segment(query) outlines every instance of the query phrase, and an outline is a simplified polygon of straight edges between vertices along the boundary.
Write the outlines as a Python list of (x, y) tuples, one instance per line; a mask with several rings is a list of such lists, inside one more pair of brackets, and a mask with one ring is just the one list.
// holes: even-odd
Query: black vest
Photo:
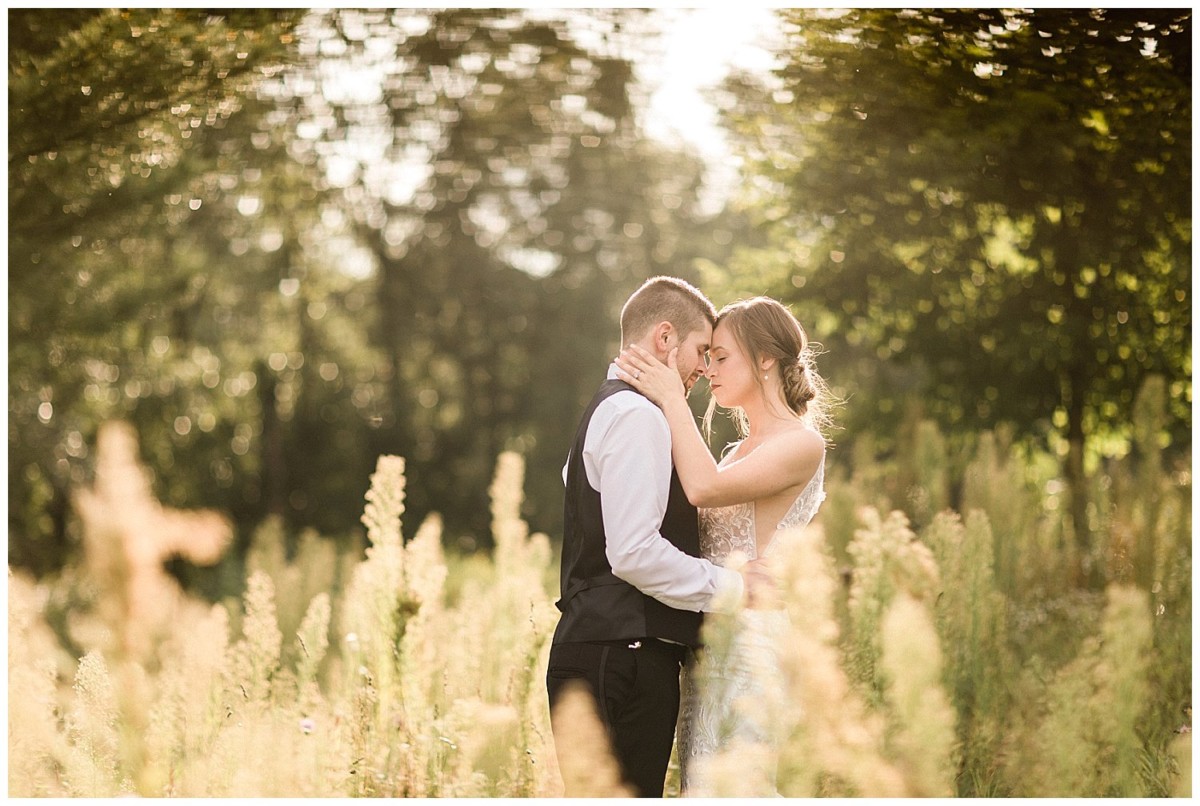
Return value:
[[(589, 423), (598, 405), (609, 396), (626, 390), (636, 393), (627, 383), (610, 379), (603, 384), (583, 415), (567, 464), (562, 563), (560, 583), (561, 598), (556, 604), (562, 615), (552, 640), (556, 644), (575, 641), (597, 641), (652, 637), (692, 646), (698, 646), (702, 614), (672, 608), (643, 593), (614, 575), (605, 553), (606, 543), (600, 495), (589, 483), (582, 456)], [(688, 501), (673, 467), (667, 507), (660, 531), (662, 536), (688, 555), (700, 557), (697, 509)]]

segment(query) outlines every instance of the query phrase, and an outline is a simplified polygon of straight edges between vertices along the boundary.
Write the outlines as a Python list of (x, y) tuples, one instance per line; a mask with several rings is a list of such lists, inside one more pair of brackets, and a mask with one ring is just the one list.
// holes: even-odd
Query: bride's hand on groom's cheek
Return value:
[(668, 357), (668, 362), (664, 364), (643, 348), (633, 345), (622, 350), (621, 354), (615, 359), (619, 372), (618, 378), (628, 383), (655, 403), (661, 405), (675, 394), (686, 398), (686, 391), (683, 387), (676, 365), (678, 348), (673, 349)]

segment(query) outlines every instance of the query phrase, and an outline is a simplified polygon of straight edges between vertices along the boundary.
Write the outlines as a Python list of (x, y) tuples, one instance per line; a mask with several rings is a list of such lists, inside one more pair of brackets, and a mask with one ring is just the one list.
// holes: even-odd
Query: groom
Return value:
[[(697, 509), (687, 500), (672, 463), (670, 430), (661, 409), (617, 378), (615, 364), (583, 414), (564, 470), (565, 494), (560, 610), (562, 614), (552, 640), (547, 677), (551, 712), (569, 682), (583, 682), (592, 694), (626, 781), (642, 797), (661, 797), (680, 704), (679, 675), (688, 650), (698, 645), (702, 611), (711, 610), (715, 600), (738, 603), (748, 584), (739, 573), (700, 559)], [(665, 362), (669, 351), (678, 347), (677, 366), (688, 391), (703, 372), (717, 312), (700, 290), (677, 278), (657, 277), (648, 280), (628, 299), (621, 313), (621, 345), (639, 344)]]

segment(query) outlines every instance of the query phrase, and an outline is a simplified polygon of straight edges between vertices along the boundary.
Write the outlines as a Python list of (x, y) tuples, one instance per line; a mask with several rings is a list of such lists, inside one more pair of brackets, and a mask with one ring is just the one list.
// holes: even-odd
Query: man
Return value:
[[(672, 465), (670, 431), (661, 409), (616, 377), (615, 365), (583, 415), (564, 470), (565, 493), (560, 619), (552, 642), (546, 682), (552, 711), (567, 684), (583, 682), (591, 692), (625, 779), (641, 797), (661, 797), (679, 709), (679, 673), (689, 648), (698, 646), (702, 611), (713, 609), (714, 602), (739, 602), (748, 584), (738, 572), (715, 565), (700, 557), (697, 509), (688, 502)], [(703, 372), (716, 314), (713, 304), (696, 288), (677, 278), (657, 277), (646, 281), (627, 301), (621, 313), (621, 345), (639, 344), (665, 362), (670, 351), (678, 347), (677, 366), (688, 391)]]

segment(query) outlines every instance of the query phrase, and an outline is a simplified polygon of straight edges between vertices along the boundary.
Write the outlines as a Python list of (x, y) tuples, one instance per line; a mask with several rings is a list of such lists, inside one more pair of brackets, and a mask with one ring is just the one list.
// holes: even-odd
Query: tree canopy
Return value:
[(243, 379), (230, 369), (215, 341), (236, 328), (233, 309), (258, 306), (240, 280), (258, 273), (254, 255), (231, 255), (230, 242), (247, 232), (235, 203), (279, 153), (269, 149), (251, 87), (282, 67), (291, 49), (296, 13), (268, 11), (201, 11), (123, 10), (13, 10), (9, 12), (9, 460), (10, 562), (41, 568), (61, 562), (66, 552), (69, 490), (86, 475), (89, 445), (101, 420), (120, 416), (136, 420), (159, 470), (171, 471), (174, 446), (190, 442), (196, 450), (187, 465), (204, 467), (204, 483), (173, 472), (175, 501), (185, 488), (191, 500), (245, 512), (231, 481), (248, 451), (230, 450), (231, 433), (244, 415)]
[(619, 305), (645, 277), (668, 273), (701, 283), (719, 305), (741, 294), (771, 293), (791, 304), (833, 354), (824, 371), (849, 398), (846, 436), (889, 436), (914, 400), (954, 435), (1007, 422), (1065, 455), (1068, 479), (1081, 479), (1084, 455), (1128, 439), (1134, 395), (1148, 376), (1164, 377), (1171, 401), (1160, 440), (1169, 450), (1190, 451), (1190, 12), (1186, 10), (781, 10), (780, 68), (772, 77), (740, 76), (718, 94), (746, 179), (736, 204), (713, 215), (700, 207), (705, 167), (696, 156), (643, 137), (637, 61), (653, 51), (654, 15), (635, 9), (22, 10), (9, 11), (9, 461), (10, 563), (51, 570), (73, 549), (69, 496), (90, 474), (90, 447), (103, 420), (122, 417), (136, 425), (161, 500), (172, 506), (218, 507), (234, 516), (242, 546), (265, 517), (351, 539), (375, 457), (400, 453), (411, 463), (408, 524), (440, 510), (449, 537), (469, 546), (488, 535), (487, 485), (497, 453), (513, 448), (528, 457), (526, 514), (532, 526), (555, 534), (561, 517), (561, 466), (576, 418), (616, 347)]
[(694, 258), (720, 256), (697, 202), (702, 170), (695, 158), (668, 152), (639, 137), (629, 52), (643, 34), (638, 12), (600, 11), (555, 16), (526, 10), (338, 10), (325, 12), (90, 11), (59, 15), (28, 10), (10, 17), (10, 468), (10, 521), (14, 562), (44, 569), (60, 562), (69, 546), (68, 494), (88, 473), (89, 445), (101, 420), (120, 416), (136, 423), (165, 501), (230, 510), (246, 534), (268, 514), (330, 534), (352, 533), (376, 455), (403, 454), (412, 464), (411, 523), (438, 509), (452, 538), (488, 535), (487, 484), (498, 451), (513, 446), (530, 456), (529, 515), (548, 530), (561, 518), (561, 455), (580, 404), (616, 347), (616, 313), (628, 292), (652, 273), (692, 276)]
[(776, 281), (781, 294), (817, 312), (827, 333), (877, 362), (910, 368), (922, 381), (869, 385), (864, 411), (894, 411), (898, 396), (913, 396), (951, 428), (987, 427), (1006, 420), (1030, 435), (1058, 434), (1069, 444), (1074, 479), (1079, 482), (1085, 435), (1097, 443), (1113, 433), (1127, 438), (1134, 395), (1147, 376), (1163, 375), (1171, 388), (1174, 445), (1190, 450), (1191, 200), (1190, 12), (1186, 10), (946, 10), (860, 9), (848, 11), (792, 10), (781, 14), (788, 41), (774, 81), (734, 84), (727, 115), (754, 167), (748, 205), (777, 232), (776, 249), (796, 259), (782, 262)]

